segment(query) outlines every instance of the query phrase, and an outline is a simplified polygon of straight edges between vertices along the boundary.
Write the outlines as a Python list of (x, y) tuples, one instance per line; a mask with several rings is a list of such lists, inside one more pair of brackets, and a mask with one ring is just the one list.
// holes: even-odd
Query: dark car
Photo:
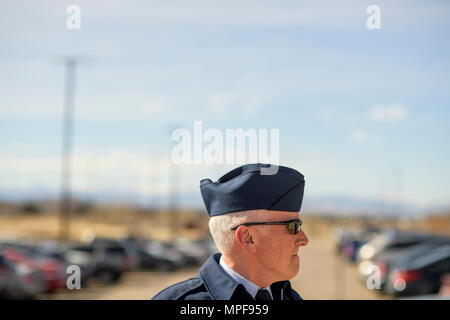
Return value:
[(172, 242), (172, 246), (182, 254), (185, 262), (186, 266), (197, 266), (202, 264), (206, 261), (209, 256), (209, 248), (204, 245), (200, 242), (192, 241), (180, 238)]
[(68, 263), (80, 266), (82, 277), (86, 272), (88, 276), (95, 276), (105, 283), (112, 283), (118, 281), (123, 273), (124, 272), (130, 269), (130, 263), (125, 250), (122, 246), (105, 243), (92, 244), (75, 246), (65, 252), (65, 258)]
[(436, 235), (419, 233), (403, 232), (392, 230), (388, 230), (376, 236), (370, 241), (362, 246), (359, 251), (357, 257), (358, 269), (361, 279), (366, 280), (368, 276), (370, 276), (372, 272), (372, 268), (373, 264), (372, 259), (382, 251), (391, 250), (396, 250), (405, 249), (412, 246), (427, 240), (429, 240), (437, 237)]
[(106, 250), (106, 253), (109, 254), (111, 259), (115, 256), (117, 260), (120, 260), (119, 263), (124, 271), (129, 271), (137, 269), (139, 262), (138, 257), (136, 252), (123, 244), (120, 240), (109, 238), (100, 237), (96, 237), (88, 244), (91, 246), (98, 249)]
[(172, 244), (149, 239), (143, 240), (139, 249), (140, 259), (141, 257), (141, 265), (143, 269), (151, 269), (161, 271), (174, 271), (182, 267), (186, 266), (187, 262), (184, 255), (172, 245)]
[(96, 262), (96, 268), (95, 275), (101, 279), (105, 283), (113, 283), (118, 281), (124, 272), (129, 271), (131, 267), (130, 261), (126, 254), (126, 252), (124, 248), (117, 246), (107, 246), (105, 247), (96, 247), (94, 251), (94, 255)]
[(199, 239), (193, 242), (203, 247), (206, 251), (208, 256), (218, 252), (218, 249), (212, 237), (210, 236), (206, 236), (204, 237)]
[(416, 244), (406, 248), (393, 248), (382, 251), (375, 255), (372, 260), (373, 264), (377, 266), (380, 270), (381, 284), (381, 290), (384, 291), (384, 286), (387, 280), (387, 276), (392, 268), (399, 264), (404, 264), (408, 262), (413, 261), (418, 258), (426, 254), (431, 250), (437, 248), (441, 246), (450, 245), (450, 238), (446, 237), (440, 237), (436, 238), (428, 239)]
[(130, 269), (133, 270), (140, 270), (142, 267), (142, 260), (141, 255), (139, 251), (141, 246), (139, 240), (133, 237), (129, 236), (122, 239), (118, 240), (118, 242), (125, 250), (128, 257), (130, 261)]
[(96, 269), (96, 263), (93, 257), (93, 253), (94, 249), (88, 246), (70, 246), (64, 250), (62, 254), (64, 258), (68, 265), (72, 265), (80, 267), (80, 274), (81, 278), (80, 279), (81, 285), (85, 285), (87, 282), (87, 280), (93, 276)]
[(397, 297), (402, 296), (409, 296), (431, 294), (436, 293), (440, 290), (442, 276), (450, 271), (450, 245), (442, 245), (429, 250), (423, 255), (412, 261), (402, 262), (397, 263), (388, 274), (388, 279), (385, 286), (385, 292), (393, 295)]

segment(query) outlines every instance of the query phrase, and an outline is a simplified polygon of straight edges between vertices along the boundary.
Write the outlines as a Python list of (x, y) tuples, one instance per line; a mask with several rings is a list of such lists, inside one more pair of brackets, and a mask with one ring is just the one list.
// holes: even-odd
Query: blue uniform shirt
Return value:
[[(177, 283), (163, 290), (152, 298), (154, 300), (255, 300), (247, 291), (244, 286), (235, 280), (221, 267), (219, 261), (222, 254), (218, 253), (210, 256), (200, 269), (197, 275), (184, 281)], [(296, 291), (292, 289), (289, 281), (281, 281), (272, 284), (270, 287), (274, 300), (303, 300)]]

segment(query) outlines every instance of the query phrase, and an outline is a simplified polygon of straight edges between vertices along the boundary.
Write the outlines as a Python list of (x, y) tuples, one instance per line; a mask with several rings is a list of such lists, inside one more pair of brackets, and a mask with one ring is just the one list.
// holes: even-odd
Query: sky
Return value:
[[(112, 193), (139, 200), (155, 197), (163, 204), (171, 191), (169, 172), (177, 172), (178, 193), (192, 196), (193, 202), (201, 203), (198, 181), (207, 177), (214, 180), (240, 164), (223, 165), (199, 164), (174, 166), (169, 157), (174, 144), (169, 137), (174, 128), (185, 128), (193, 133), (194, 121), (202, 121), (204, 129), (279, 129), (279, 164), (291, 166), (304, 174), (306, 179), (305, 200), (336, 196), (393, 201), (426, 209), (450, 206), (450, 147), (450, 44), (448, 40), (450, 4), (446, 1), (125, 1), (18, 1), (2, 0), (0, 6), (0, 197), (7, 198), (58, 194), (60, 186), (64, 77), (63, 57), (76, 56), (81, 60), (76, 75), (72, 188), (77, 192), (100, 196)], [(81, 14), (80, 29), (68, 30), (66, 7), (78, 4)], [(369, 30), (366, 23), (370, 15), (366, 11), (371, 4), (380, 7), (380, 30)]]

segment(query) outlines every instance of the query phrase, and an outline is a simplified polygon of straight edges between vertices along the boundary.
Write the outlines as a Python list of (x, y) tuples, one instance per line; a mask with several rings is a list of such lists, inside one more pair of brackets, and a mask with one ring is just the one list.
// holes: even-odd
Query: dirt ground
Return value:
[[(300, 250), (301, 265), (299, 274), (291, 281), (293, 286), (304, 299), (317, 299), (321, 300), (334, 299), (380, 299), (384, 298), (368, 288), (358, 279), (356, 266), (342, 260), (335, 254), (332, 241), (326, 238), (320, 238), (315, 240), (310, 240), (309, 245)], [(54, 294), (41, 295), (38, 299), (102, 299), (106, 300), (129, 299), (148, 300), (165, 287), (194, 275), (198, 268), (191, 268), (176, 272), (131, 272), (124, 275), (120, 282), (114, 285), (103, 285), (97, 282), (91, 281), (86, 288), (81, 288), (80, 290), (64, 291)]]

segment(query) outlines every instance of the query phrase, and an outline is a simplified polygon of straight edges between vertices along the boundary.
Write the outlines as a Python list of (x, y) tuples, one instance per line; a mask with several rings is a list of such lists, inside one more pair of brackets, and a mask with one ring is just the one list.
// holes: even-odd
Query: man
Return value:
[(305, 181), (303, 175), (294, 169), (278, 166), (275, 174), (265, 174), (264, 170), (274, 167), (267, 164), (248, 164), (235, 169), (221, 177), (216, 183), (206, 178), (200, 182), (201, 193), (210, 218), (209, 225), (210, 231), (220, 253), (212, 255), (199, 270), (197, 275), (187, 280), (173, 285), (158, 293), (153, 299), (168, 300), (301, 300), (300, 295), (292, 289), (289, 280), (297, 274), (299, 269), (299, 248), (308, 244), (308, 240), (301, 228), (301, 221), (298, 217), (302, 202)]

